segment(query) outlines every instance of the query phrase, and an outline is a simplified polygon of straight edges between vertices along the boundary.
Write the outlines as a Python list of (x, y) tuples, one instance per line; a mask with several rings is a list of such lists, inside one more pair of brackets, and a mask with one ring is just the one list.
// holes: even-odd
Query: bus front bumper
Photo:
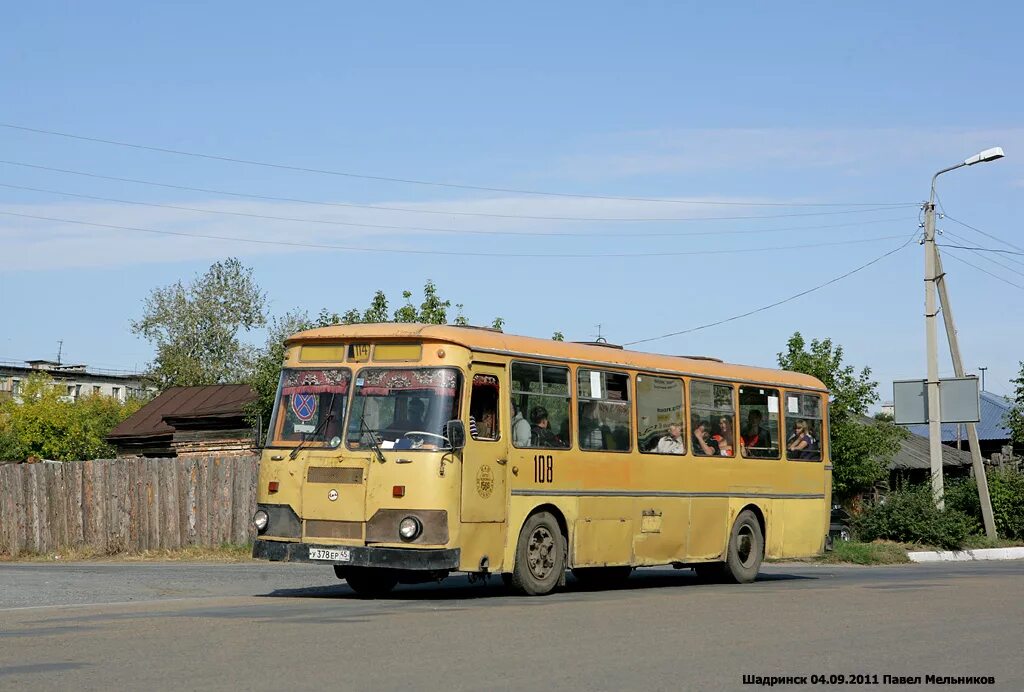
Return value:
[[(460, 562), (460, 549), (415, 549), (353, 546), (323, 545), (256, 539), (252, 554), (254, 558), (272, 561), (301, 562), (358, 567), (371, 567), (418, 571), (457, 570)], [(341, 559), (314, 559), (310, 557), (311, 548), (340, 554)]]

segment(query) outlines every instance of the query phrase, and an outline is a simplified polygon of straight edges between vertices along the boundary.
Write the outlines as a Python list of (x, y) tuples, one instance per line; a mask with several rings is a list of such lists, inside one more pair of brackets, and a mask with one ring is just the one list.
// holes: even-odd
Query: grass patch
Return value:
[(865, 543), (853, 541), (835, 541), (833, 550), (825, 553), (819, 557), (820, 561), (826, 563), (848, 563), (864, 565), (895, 564), (909, 563), (909, 559), (905, 547), (897, 543), (887, 542), (879, 542)]
[(150, 550), (138, 552), (130, 552), (112, 553), (86, 547), (68, 548), (49, 554), (24, 553), (13, 557), (6, 555), (0, 556), (0, 561), (9, 562), (69, 562), (92, 561), (118, 561), (133, 562), (156, 561), (192, 561), (234, 563), (251, 561), (252, 544), (224, 544), (218, 547), (193, 546), (176, 549)]

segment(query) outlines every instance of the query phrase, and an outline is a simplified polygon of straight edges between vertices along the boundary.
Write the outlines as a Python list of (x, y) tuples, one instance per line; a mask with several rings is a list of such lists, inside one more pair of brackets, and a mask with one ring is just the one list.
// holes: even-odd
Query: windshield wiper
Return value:
[(328, 413), (317, 425), (312, 432), (305, 434), (300, 442), (292, 451), (289, 456), (291, 460), (294, 460), (299, 452), (303, 449), (308, 442), (316, 438), (318, 434), (325, 430), (327, 425), (335, 417), (333, 406), (336, 394), (332, 392), (328, 405)]
[(386, 460), (376, 440), (376, 436), (373, 431), (369, 429), (365, 422), (365, 418), (362, 412), (360, 418), (360, 424), (361, 434), (368, 436), (370, 448), (374, 451), (376, 456), (381, 463), (385, 463)]

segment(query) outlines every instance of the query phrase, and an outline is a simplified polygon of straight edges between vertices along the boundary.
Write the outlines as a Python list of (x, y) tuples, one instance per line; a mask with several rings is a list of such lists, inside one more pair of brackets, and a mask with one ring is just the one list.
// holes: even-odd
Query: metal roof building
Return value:
[(120, 456), (168, 456), (230, 452), (249, 453), (255, 447), (252, 428), (246, 421), (245, 406), (257, 398), (249, 385), (212, 385), (206, 386), (169, 388), (112, 430), (106, 439), (117, 447)]

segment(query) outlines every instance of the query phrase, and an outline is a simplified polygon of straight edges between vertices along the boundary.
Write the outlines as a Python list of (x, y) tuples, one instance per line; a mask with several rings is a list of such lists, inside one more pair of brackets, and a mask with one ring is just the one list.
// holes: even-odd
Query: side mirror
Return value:
[(451, 420), (446, 425), (446, 435), (453, 450), (459, 450), (464, 448), (466, 444), (466, 436), (465, 427), (462, 421), (458, 420)]

